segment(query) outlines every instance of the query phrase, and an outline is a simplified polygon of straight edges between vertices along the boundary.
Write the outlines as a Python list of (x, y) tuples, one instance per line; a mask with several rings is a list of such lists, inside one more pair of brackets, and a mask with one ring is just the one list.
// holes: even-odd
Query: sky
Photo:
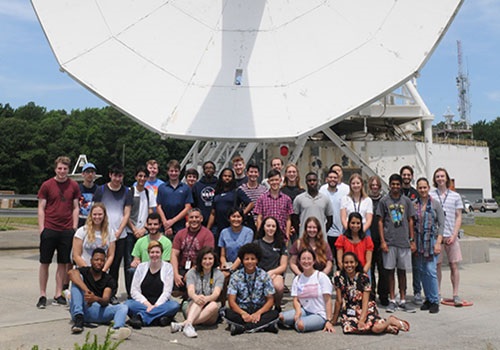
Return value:
[[(465, 0), (457, 16), (443, 39), (423, 69), (417, 82), (419, 93), (435, 117), (435, 124), (444, 120), (443, 115), (448, 107), (457, 115), (456, 108), (458, 101), (455, 80), (458, 72), (456, 40), (462, 41), (463, 60), (465, 68), (469, 73), (472, 123), (482, 120), (491, 121), (500, 115), (500, 0)], [(90, 107), (104, 107), (105, 103), (65, 74), (61, 73), (29, 0), (0, 0), (0, 103), (4, 105), (9, 103), (14, 109), (31, 101), (48, 109), (64, 109), (68, 111)]]

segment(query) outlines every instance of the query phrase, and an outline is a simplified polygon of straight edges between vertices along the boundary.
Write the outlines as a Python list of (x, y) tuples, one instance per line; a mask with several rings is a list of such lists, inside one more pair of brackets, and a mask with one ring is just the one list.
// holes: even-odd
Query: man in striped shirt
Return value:
[[(247, 183), (242, 184), (240, 187), (246, 194), (250, 198), (253, 203), (256, 203), (257, 199), (268, 190), (266, 187), (258, 182), (260, 174), (260, 169), (258, 165), (254, 163), (249, 163), (246, 168)], [(257, 215), (252, 211), (248, 215), (247, 219), (244, 224), (253, 230), (256, 231), (256, 227)]]

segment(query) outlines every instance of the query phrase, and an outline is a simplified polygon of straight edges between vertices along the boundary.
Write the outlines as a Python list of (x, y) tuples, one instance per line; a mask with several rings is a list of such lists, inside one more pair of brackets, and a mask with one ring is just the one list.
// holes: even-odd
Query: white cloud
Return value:
[(36, 21), (36, 17), (34, 13), (34, 9), (33, 8), (28, 0), (0, 0), (0, 17), (7, 17), (14, 20), (29, 21)]

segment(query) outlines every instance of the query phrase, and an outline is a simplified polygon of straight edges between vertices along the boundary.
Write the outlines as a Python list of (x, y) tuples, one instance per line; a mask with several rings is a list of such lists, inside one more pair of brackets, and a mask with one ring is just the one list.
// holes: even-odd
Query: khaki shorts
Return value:
[(411, 255), (411, 248), (403, 248), (391, 246), (388, 246), (389, 251), (382, 254), (383, 260), (383, 265), (385, 269), (390, 270), (394, 270), (396, 267), (401, 270), (412, 270)]
[[(441, 245), (444, 249), (448, 258), (448, 262), (451, 263), (457, 263), (461, 261), (462, 261), (462, 257), (461, 250), (458, 238), (454, 240), (454, 242), (450, 245), (444, 243), (444, 242), (446, 238), (443, 238), (443, 244)], [(443, 260), (443, 254), (441, 253), (438, 258), (438, 264), (441, 264)]]

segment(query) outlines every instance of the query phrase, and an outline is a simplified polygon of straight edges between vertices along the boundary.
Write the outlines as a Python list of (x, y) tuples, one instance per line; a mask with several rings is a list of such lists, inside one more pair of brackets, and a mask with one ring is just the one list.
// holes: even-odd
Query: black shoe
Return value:
[(265, 329), (266, 332), (275, 333), (273, 334), (278, 334), (279, 330), (277, 324), (278, 323), (274, 323), (270, 325)]
[(431, 303), (429, 309), (429, 313), (438, 313), (439, 311), (439, 304), (437, 303)]
[(129, 321), (129, 325), (134, 329), (141, 329), (143, 325), (142, 317), (141, 316), (137, 314), (137, 315), (132, 316)]
[(158, 325), (161, 327), (165, 327), (171, 324), (172, 320), (172, 318), (167, 316), (163, 316), (158, 319)]
[(243, 326), (239, 325), (232, 324), (230, 327), (230, 330), (231, 336), (239, 335), (244, 333), (245, 329)]
[(74, 316), (74, 323), (71, 329), (72, 333), (76, 334), (81, 333), (84, 329), (84, 318), (82, 314), (78, 314)]
[(45, 309), (46, 307), (47, 302), (47, 298), (45, 296), (41, 296), (38, 301), (36, 305), (37, 308), (41, 309)]
[(52, 305), (59, 306), (66, 306), (67, 304), (66, 299), (61, 295), (58, 297), (54, 297), (54, 299), (52, 303)]
[(387, 298), (381, 298), (379, 297), (380, 304), (383, 306), (388, 306), (389, 304), (389, 299)]
[(421, 311), (426, 311), (430, 309), (431, 303), (427, 300), (425, 300), (425, 301), (421, 307), (420, 308)]

